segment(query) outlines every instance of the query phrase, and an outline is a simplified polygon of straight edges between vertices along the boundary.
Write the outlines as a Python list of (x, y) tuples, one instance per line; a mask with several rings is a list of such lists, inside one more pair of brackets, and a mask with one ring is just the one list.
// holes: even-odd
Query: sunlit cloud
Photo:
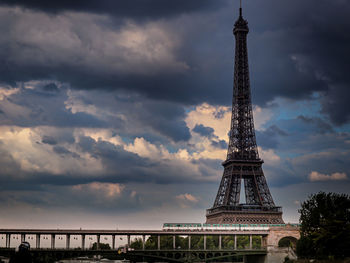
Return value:
[(338, 173), (340, 172), (333, 173), (329, 175), (327, 174), (323, 174), (316, 171), (312, 171), (309, 175), (309, 180), (312, 181), (322, 181), (339, 180), (347, 180), (348, 178), (346, 173)]
[[(112, 199), (120, 196), (125, 188), (125, 186), (121, 184), (111, 183), (107, 183), (93, 182), (85, 185), (79, 184), (81, 185), (76, 185), (71, 188), (76, 191), (80, 191), (92, 193), (96, 195), (101, 195)], [(131, 195), (135, 196), (137, 194), (135, 193)]]

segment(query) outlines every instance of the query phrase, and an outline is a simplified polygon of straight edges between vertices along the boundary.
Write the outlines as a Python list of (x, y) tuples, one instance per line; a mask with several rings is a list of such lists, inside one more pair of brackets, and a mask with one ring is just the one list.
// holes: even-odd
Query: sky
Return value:
[[(205, 210), (213, 205), (223, 171), (221, 164), (226, 158), (233, 88), (234, 39), (231, 28), (238, 17), (239, 0), (135, 0), (129, 1), (93, 0), (59, 1), (0, 0), (0, 224), (2, 228), (40, 228), (159, 229), (164, 222), (205, 222)], [(243, 0), (243, 16), (249, 22), (248, 47), (254, 118), (259, 153), (264, 162), (263, 169), (275, 203), (283, 207), (284, 222), (298, 222), (300, 205), (310, 194), (325, 191), (350, 194), (350, 76), (349, 71), (350, 47), (350, 2), (346, 0)]]

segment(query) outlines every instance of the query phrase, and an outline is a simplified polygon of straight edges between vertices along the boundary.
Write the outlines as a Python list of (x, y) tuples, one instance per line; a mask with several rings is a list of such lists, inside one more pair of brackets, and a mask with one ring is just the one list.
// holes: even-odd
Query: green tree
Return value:
[(239, 236), (241, 235), (237, 236), (237, 248), (240, 249), (244, 249), (249, 247), (249, 236)]
[(344, 194), (328, 193), (321, 192), (317, 194), (311, 195), (307, 201), (303, 202), (300, 211), (301, 237), (297, 244), (297, 252), (300, 257), (334, 258), (344, 258), (350, 256), (350, 196)]
[(136, 250), (141, 250), (143, 247), (142, 242), (142, 238), (135, 238), (135, 239), (131, 241), (130, 246), (132, 248)]
[(161, 241), (161, 249), (172, 249), (173, 247), (173, 236), (162, 236), (160, 237)]
[[(100, 243), (99, 245), (99, 249), (104, 250), (110, 250), (111, 248), (109, 244), (107, 243)], [(94, 242), (92, 246), (92, 250), (97, 250), (97, 242)]]
[(262, 241), (262, 237), (260, 236), (253, 236), (252, 239), (252, 248), (255, 249), (260, 249), (262, 245), (261, 243)]
[(232, 249), (233, 251), (234, 247), (234, 236), (232, 235), (228, 235), (230, 236), (222, 236), (222, 248), (225, 249)]
[(297, 239), (293, 237), (285, 237), (283, 238), (278, 242), (278, 246), (281, 247), (289, 247), (293, 249), (294, 251), (296, 248)]
[(194, 235), (192, 236), (191, 237), (191, 249), (203, 249), (204, 241), (204, 237), (199, 235)]
[(152, 250), (157, 249), (158, 237), (156, 236), (151, 236), (146, 240), (145, 245), (145, 249)]
[(206, 238), (206, 248), (209, 249), (218, 249), (219, 245), (219, 238), (218, 236), (214, 236), (208, 235)]

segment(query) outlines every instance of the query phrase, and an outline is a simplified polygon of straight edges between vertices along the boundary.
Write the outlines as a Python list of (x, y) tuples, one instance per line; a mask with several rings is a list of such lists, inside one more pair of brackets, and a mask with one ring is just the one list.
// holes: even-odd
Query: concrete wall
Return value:
[(293, 227), (288, 225), (285, 227), (274, 227), (270, 228), (268, 236), (267, 236), (265, 241), (268, 248), (276, 248), (278, 247), (278, 243), (282, 238), (290, 236), (296, 238), (296, 239), (300, 239), (300, 232), (298, 227)]
[[(291, 259), (297, 259), (297, 256), (294, 251), (290, 248), (278, 248), (278, 244), (281, 239), (285, 237), (293, 237), (299, 240), (300, 236), (300, 232), (298, 227), (288, 225), (285, 227), (272, 227), (270, 228), (268, 236), (264, 237), (263, 241), (263, 245), (267, 247), (268, 254), (264, 258), (264, 263), (283, 263), (285, 258), (287, 256)], [(254, 262), (260, 263), (262, 259), (256, 259), (256, 261), (250, 261), (247, 257), (247, 262)]]

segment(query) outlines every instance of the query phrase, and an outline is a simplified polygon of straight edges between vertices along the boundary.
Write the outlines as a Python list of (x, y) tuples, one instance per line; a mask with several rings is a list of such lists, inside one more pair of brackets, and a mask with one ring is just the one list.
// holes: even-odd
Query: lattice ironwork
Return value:
[(244, 209), (262, 211), (278, 211), (280, 217), (275, 220), (282, 220), (281, 215), (280, 208), (275, 206), (274, 202), (269, 190), (262, 168), (262, 161), (259, 157), (255, 134), (251, 96), (248, 61), (247, 36), (249, 30), (247, 21), (242, 18), (242, 10), (240, 7), (240, 14), (238, 19), (235, 23), (233, 31), (236, 42), (234, 72), (234, 91), (231, 126), (227, 157), (226, 161), (223, 164), (224, 168), (224, 172), (214, 204), (212, 208), (208, 210), (208, 214), (220, 211), (242, 211), (242, 204), (240, 204), (240, 199), (241, 181), (244, 180), (244, 185), (246, 201)]

